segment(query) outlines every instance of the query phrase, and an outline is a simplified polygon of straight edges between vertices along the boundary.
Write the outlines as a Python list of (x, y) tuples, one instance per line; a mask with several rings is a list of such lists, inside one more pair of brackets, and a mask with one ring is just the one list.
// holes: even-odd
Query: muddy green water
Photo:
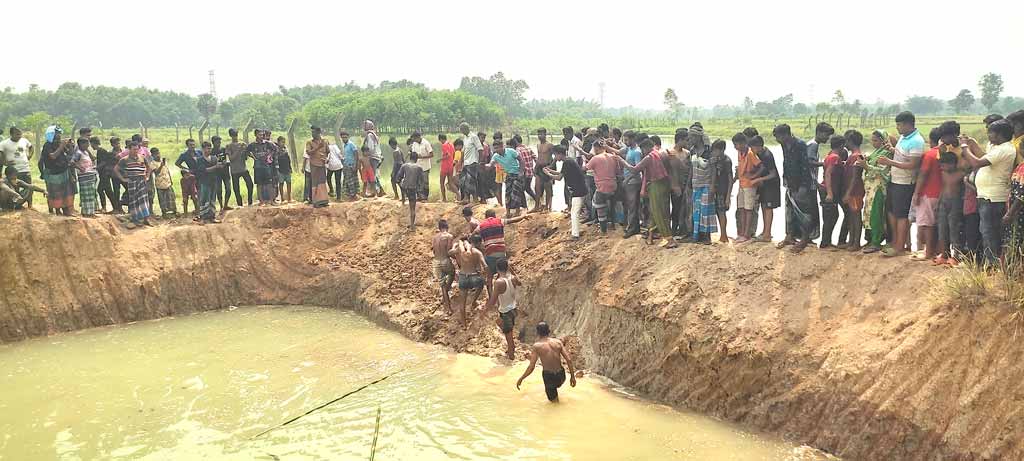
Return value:
[[(451, 353), (439, 348), (415, 343), (348, 312), (310, 307), (247, 308), (84, 331), (0, 346), (0, 458), (6, 460), (85, 459), (369, 459), (378, 407), (382, 410), (376, 453), (377, 460), (512, 459), (646, 460), (651, 459), (787, 459), (800, 449), (783, 442), (744, 431), (727, 424), (632, 397), (627, 391), (593, 375), (581, 380), (576, 388), (563, 387), (561, 404), (547, 404), (538, 369), (517, 392), (514, 384), (525, 363), (509, 366), (490, 359)], [(254, 440), (256, 434), (380, 377), (399, 370), (404, 371), (320, 411)]]

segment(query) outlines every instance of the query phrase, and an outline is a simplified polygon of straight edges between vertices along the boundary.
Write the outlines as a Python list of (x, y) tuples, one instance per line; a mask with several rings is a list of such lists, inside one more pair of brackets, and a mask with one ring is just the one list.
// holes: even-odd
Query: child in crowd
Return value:
[(392, 186), (395, 199), (405, 200), (402, 192), (400, 192), (399, 179), (398, 180), (401, 167), (405, 162), (404, 153), (399, 147), (397, 139), (393, 137), (389, 137), (388, 144), (392, 151), (393, 161), (391, 175), (391, 186)]
[(418, 156), (416, 152), (409, 152), (410, 162), (403, 164), (399, 170), (398, 178), (403, 194), (404, 199), (408, 199), (410, 207), (410, 229), (415, 228), (416, 214), (416, 206), (419, 192), (427, 180), (426, 175), (422, 167), (417, 164)]
[(862, 233), (863, 229), (862, 216), (865, 192), (864, 183), (862, 175), (863, 169), (859, 164), (863, 164), (864, 156), (861, 150), (863, 142), (863, 136), (858, 130), (849, 130), (845, 134), (849, 155), (845, 163), (845, 189), (841, 203), (844, 210), (844, 219), (848, 220), (849, 242), (846, 248), (850, 251), (861, 251)]
[(715, 204), (721, 243), (729, 243), (727, 232), (727, 213), (731, 206), (731, 192), (734, 181), (732, 161), (725, 153), (727, 145), (724, 140), (718, 139), (711, 146), (711, 158), (709, 162), (709, 167), (712, 171), (715, 200)]
[(844, 162), (847, 158), (846, 141), (843, 136), (833, 135), (830, 139), (830, 151), (823, 161), (824, 173), (824, 181), (823, 186), (826, 196), (821, 205), (821, 213), (823, 221), (821, 237), (820, 249), (830, 249), (834, 248), (832, 241), (833, 232), (839, 218), (838, 199), (842, 199), (844, 176)]
[[(755, 134), (747, 139), (750, 150), (759, 158), (761, 165), (761, 175), (752, 182), (757, 186), (759, 200), (763, 217), (763, 232), (752, 241), (762, 243), (770, 243), (773, 238), (771, 229), (774, 219), (774, 209), (781, 207), (781, 181), (779, 172), (772, 152), (765, 147), (765, 140), (759, 135)], [(757, 229), (756, 209), (750, 224), (751, 232)]]
[(18, 178), (18, 172), (14, 167), (8, 166), (4, 180), (0, 181), (0, 209), (7, 210), (22, 210), (28, 199), (29, 193), (33, 191), (41, 193), (45, 197), (46, 193), (44, 188), (32, 184), (24, 181)]
[(285, 137), (280, 136), (275, 140), (278, 147), (278, 163), (279, 185), (279, 195), (281, 198), (281, 202), (292, 202), (291, 180), (292, 172), (292, 165), (290, 155), (287, 146)]
[(373, 167), (370, 161), (370, 148), (367, 146), (363, 146), (360, 153), (359, 162), (363, 185), (363, 196), (368, 198), (376, 196), (376, 179)]
[(150, 150), (151, 156), (149, 167), (152, 172), (155, 190), (162, 217), (176, 216), (176, 201), (170, 169), (166, 166), (166, 159), (161, 156), (159, 148), (154, 147)]
[(940, 254), (934, 259), (934, 264), (955, 266), (963, 253), (963, 247), (960, 243), (960, 233), (963, 226), (963, 218), (964, 202), (962, 190), (964, 181), (965, 171), (957, 167), (959, 160), (954, 152), (944, 151), (939, 154), (939, 166), (941, 171), (942, 189), (938, 209), (938, 247)]
[[(463, 166), (463, 155), (464, 141), (460, 138), (455, 141), (453, 146), (455, 150), (453, 157), (453, 165), (455, 178), (461, 178)], [(467, 198), (462, 190), (461, 186), (457, 181), (456, 185), (458, 192), (458, 199), (461, 201), (467, 200)], [(459, 179), (455, 180), (459, 181)]]
[(442, 155), (440, 166), (440, 190), (442, 202), (447, 202), (447, 191), (456, 192), (455, 185), (454, 162), (455, 147), (447, 140), (447, 136), (443, 133), (438, 135), (439, 142), (441, 143)]
[(739, 216), (737, 243), (744, 243), (750, 241), (753, 235), (752, 222), (752, 215), (758, 210), (758, 188), (754, 180), (761, 175), (761, 162), (757, 155), (749, 150), (747, 137), (742, 133), (738, 133), (733, 136), (732, 141), (737, 153), (737, 178), (740, 188), (737, 200), (738, 209), (742, 210)]

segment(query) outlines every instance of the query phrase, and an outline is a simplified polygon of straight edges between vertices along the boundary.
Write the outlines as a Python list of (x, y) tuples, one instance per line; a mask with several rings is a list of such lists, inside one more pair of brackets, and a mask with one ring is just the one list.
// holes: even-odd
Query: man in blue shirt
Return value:
[(343, 176), (343, 186), (344, 192), (349, 200), (354, 200), (359, 190), (358, 158), (358, 149), (356, 145), (349, 140), (349, 133), (342, 131), (340, 134), (342, 144)]
[[(626, 216), (626, 222), (624, 234), (624, 238), (628, 238), (640, 233), (640, 222), (641, 200), (640, 194), (642, 182), (640, 173), (625, 168), (623, 175), (623, 184), (625, 192), (625, 200), (624, 205)], [(623, 155), (627, 163), (634, 166), (644, 157), (636, 141), (636, 134), (629, 130), (622, 134), (626, 147), (619, 153)]]

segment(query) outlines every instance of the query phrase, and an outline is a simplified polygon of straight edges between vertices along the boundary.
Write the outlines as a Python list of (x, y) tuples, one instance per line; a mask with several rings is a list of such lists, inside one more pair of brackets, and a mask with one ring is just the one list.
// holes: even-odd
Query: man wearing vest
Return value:
[(501, 259), (496, 262), (497, 277), (494, 281), (494, 286), (484, 310), (496, 306), (499, 314), (496, 323), (506, 339), (507, 344), (506, 355), (510, 360), (514, 360), (514, 342), (513, 335), (517, 310), (517, 304), (516, 300), (518, 291), (522, 284), (519, 278), (509, 270), (507, 259)]

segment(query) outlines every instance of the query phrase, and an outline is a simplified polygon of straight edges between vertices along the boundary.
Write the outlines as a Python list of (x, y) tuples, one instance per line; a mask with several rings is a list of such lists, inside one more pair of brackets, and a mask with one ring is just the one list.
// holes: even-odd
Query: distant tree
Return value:
[(991, 73), (984, 74), (978, 83), (982, 94), (981, 102), (989, 112), (993, 111), (1004, 89), (1004, 85), (1002, 77), (999, 74)]
[(754, 101), (748, 96), (744, 98), (743, 105), (743, 109), (745, 113), (749, 114), (754, 109), (755, 105)]
[(821, 102), (815, 105), (815, 113), (826, 113), (834, 111), (834, 107), (830, 104), (825, 102)]
[(812, 111), (810, 107), (803, 103), (797, 103), (793, 105), (792, 114), (800, 116), (806, 115), (811, 113)]
[(942, 111), (944, 107), (944, 102), (935, 97), (927, 96), (919, 96), (915, 95), (907, 98), (906, 103), (907, 110), (920, 115), (936, 114)]
[[(460, 83), (459, 90), (486, 98), (494, 102), (511, 114), (520, 114), (525, 100), (524, 92), (530, 88), (525, 80), (511, 80), (506, 78), (501, 71), (486, 79), (479, 77), (463, 77)], [(384, 81), (382, 85), (383, 89), (396, 89), (386, 86)], [(421, 88), (426, 88), (420, 85)]]
[(1000, 100), (996, 107), (996, 112), (1000, 112), (1004, 114), (1008, 114), (1017, 110), (1021, 110), (1024, 106), (1024, 98), (1018, 97), (1005, 97)]
[(780, 115), (789, 114), (793, 112), (794, 95), (791, 93), (775, 99), (770, 103), (773, 107), (773, 112)]
[(217, 101), (210, 93), (199, 94), (197, 98), (196, 107), (200, 114), (206, 119), (210, 119), (217, 109)]
[(679, 117), (683, 112), (685, 105), (679, 102), (678, 97), (674, 89), (668, 87), (663, 96), (663, 101), (666, 107), (667, 112), (674, 117)]
[(957, 114), (963, 114), (968, 112), (973, 106), (975, 102), (975, 98), (969, 89), (962, 89), (955, 98), (948, 101), (948, 104), (953, 111)]
[(832, 106), (835, 108), (845, 112), (848, 108), (847, 102), (842, 90), (837, 89), (835, 92), (831, 101)]

